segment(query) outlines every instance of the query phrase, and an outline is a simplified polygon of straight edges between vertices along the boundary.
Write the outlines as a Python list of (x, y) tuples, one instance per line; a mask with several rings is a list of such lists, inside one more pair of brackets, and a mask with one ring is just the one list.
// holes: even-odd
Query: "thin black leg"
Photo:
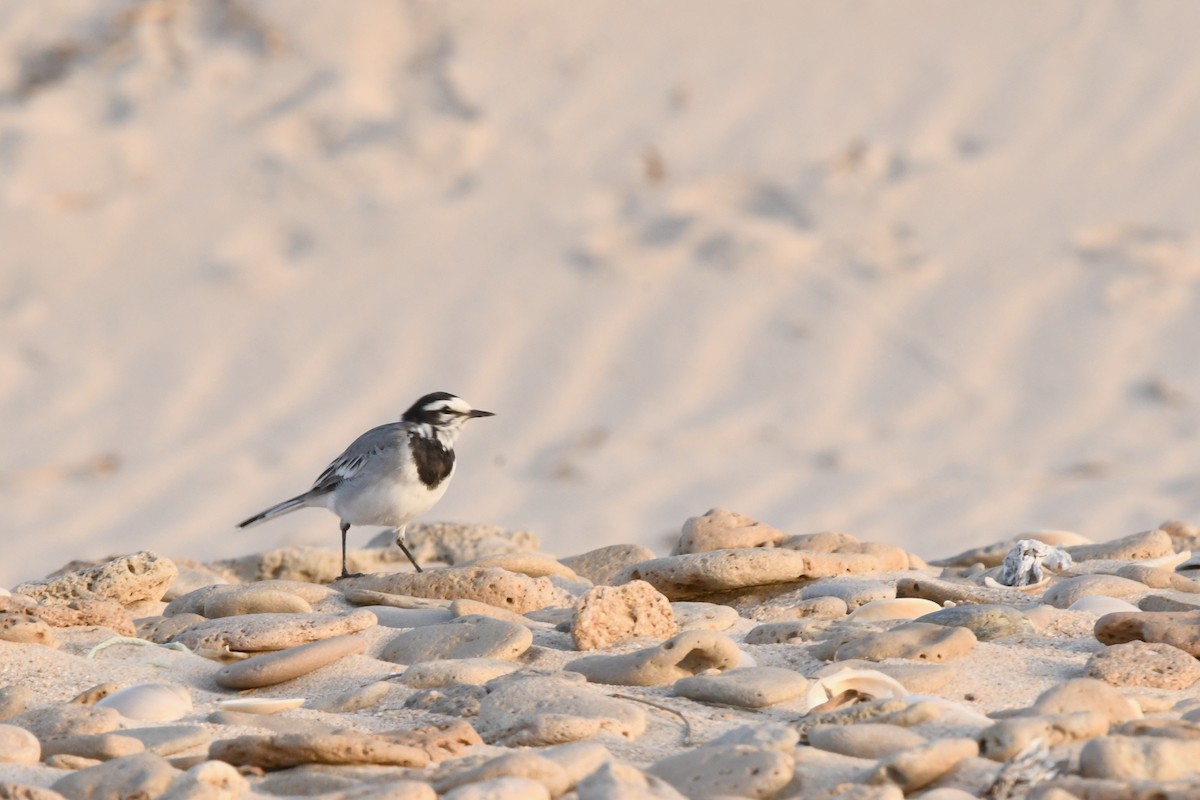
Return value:
[(341, 577), (349, 577), (350, 575), (347, 569), (346, 560), (347, 534), (351, 526), (349, 523), (343, 521), (340, 526), (341, 534), (342, 562)]
[(418, 573), (424, 572), (407, 547), (404, 536), (405, 530), (405, 526), (397, 527), (395, 537), (396, 543), (410, 561)]

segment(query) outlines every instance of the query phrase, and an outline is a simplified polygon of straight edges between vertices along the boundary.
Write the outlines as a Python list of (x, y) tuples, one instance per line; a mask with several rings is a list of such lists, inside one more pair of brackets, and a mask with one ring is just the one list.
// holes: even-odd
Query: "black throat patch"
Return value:
[(428, 438), (410, 431), (409, 440), (415, 465), (421, 482), (430, 490), (435, 488), (451, 474), (455, 457), (453, 450), (448, 449), (436, 438)]

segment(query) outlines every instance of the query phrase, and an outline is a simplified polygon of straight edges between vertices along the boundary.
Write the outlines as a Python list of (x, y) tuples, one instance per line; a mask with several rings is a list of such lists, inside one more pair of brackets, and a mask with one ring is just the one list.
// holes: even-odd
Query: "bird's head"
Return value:
[(403, 422), (428, 429), (430, 435), (434, 435), (446, 442), (452, 442), (468, 419), (493, 416), (493, 412), (484, 411), (472, 408), (465, 400), (447, 392), (434, 392), (421, 397), (401, 416)]

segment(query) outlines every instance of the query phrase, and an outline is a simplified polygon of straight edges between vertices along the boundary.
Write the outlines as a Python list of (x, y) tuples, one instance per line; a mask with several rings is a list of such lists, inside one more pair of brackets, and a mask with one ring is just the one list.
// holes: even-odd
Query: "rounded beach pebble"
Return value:
[(1098, 619), (1094, 629), (1096, 639), (1110, 645), (1138, 640), (1154, 643), (1162, 643), (1174, 646), (1194, 657), (1200, 657), (1200, 611), (1184, 611), (1180, 612), (1120, 612), (1108, 614)]
[(903, 751), (924, 745), (927, 741), (923, 736), (900, 726), (880, 723), (865, 722), (851, 725), (821, 724), (810, 727), (807, 731), (808, 744), (819, 749), (863, 759), (883, 759)]
[(1079, 771), (1084, 777), (1123, 780), (1149, 779), (1166, 780), (1200, 777), (1200, 740), (1181, 740), (1165, 737), (1135, 737), (1112, 735), (1091, 740), (1084, 747), (1079, 756)]
[(685, 751), (658, 761), (648, 769), (650, 773), (662, 778), (689, 798), (724, 796), (737, 797), (771, 797), (791, 781), (794, 765), (793, 757), (777, 750), (760, 748), (748, 745), (710, 745)]
[(1200, 677), (1200, 666), (1195, 657), (1169, 644), (1132, 641), (1126, 643), (1113, 645), (1091, 657), (1085, 669), (1086, 676), (1103, 680), (1112, 685), (1174, 690), (1181, 690), (1193, 685)]
[(966, 655), (974, 649), (977, 639), (968, 628), (949, 628), (939, 625), (920, 622), (912, 622), (900, 625), (890, 630), (857, 638), (838, 647), (835, 656), (838, 661), (858, 658), (875, 661), (891, 658), (905, 658), (935, 663), (947, 661)]
[(470, 685), (482, 685), (493, 679), (516, 671), (519, 667), (510, 661), (490, 658), (464, 658), (460, 659), (437, 660), (414, 663), (403, 672), (400, 679), (405, 684), (417, 689), (439, 688), (463, 684)]
[(297, 678), (336, 661), (347, 655), (365, 653), (366, 641), (362, 636), (347, 635), (328, 638), (258, 656), (228, 665), (218, 670), (214, 678), (217, 684), (225, 688), (243, 690), (273, 685)]
[(454, 622), (417, 628), (399, 635), (386, 645), (380, 655), (383, 660), (400, 664), (413, 664), (426, 661), (463, 658), (514, 659), (529, 649), (533, 641), (531, 630), (523, 625), (478, 615), (459, 617)]
[(721, 509), (713, 509), (701, 516), (690, 518), (684, 523), (680, 537), (672, 555), (731, 549), (748, 548), (777, 547), (786, 538), (786, 534), (742, 514)]
[(587, 656), (568, 663), (564, 670), (581, 673), (591, 682), (621, 685), (651, 686), (667, 684), (709, 670), (724, 670), (739, 666), (744, 656), (734, 641), (723, 634), (709, 631), (686, 631), (657, 646), (622, 655), (601, 655)]
[(14, 725), (0, 724), (0, 763), (27, 765), (37, 764), (41, 759), (41, 746), (37, 737), (23, 728)]
[(193, 706), (191, 695), (187, 688), (176, 684), (146, 683), (127, 687), (105, 697), (96, 702), (95, 707), (114, 709), (128, 719), (150, 722), (163, 722), (177, 720), (191, 713)]
[(713, 675), (697, 675), (677, 680), (673, 688), (675, 694), (701, 702), (715, 703), (746, 708), (759, 708), (791, 700), (806, 693), (809, 682), (805, 677), (791, 670), (779, 667), (750, 667), (730, 670)]
[(620, 586), (597, 586), (585, 593), (577, 604), (570, 632), (577, 650), (604, 649), (632, 638), (645, 637), (664, 639), (675, 634), (678, 629), (670, 601), (645, 581), (634, 581)]
[(972, 604), (940, 609), (919, 617), (918, 622), (932, 623), (950, 627), (962, 627), (971, 631), (978, 641), (988, 641), (1018, 635), (1033, 635), (1035, 630), (1033, 625), (1022, 612), (1009, 606), (990, 604)]

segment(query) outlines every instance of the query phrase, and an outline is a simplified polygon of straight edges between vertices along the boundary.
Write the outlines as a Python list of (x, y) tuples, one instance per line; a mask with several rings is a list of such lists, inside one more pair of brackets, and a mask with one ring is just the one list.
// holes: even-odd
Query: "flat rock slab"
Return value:
[(333, 733), (305, 733), (249, 735), (213, 742), (209, 749), (209, 758), (238, 766), (244, 765), (275, 769), (311, 764), (356, 765), (378, 765), (424, 767), (431, 760), (424, 750), (413, 745), (394, 742), (381, 735), (352, 732)]
[(449, 623), (417, 628), (399, 635), (385, 646), (380, 655), (383, 660), (400, 664), (415, 664), (421, 662), (463, 658), (478, 658), (512, 660), (529, 649), (533, 641), (532, 631), (523, 625), (483, 616), (472, 615), (459, 618)]
[(554, 584), (549, 577), (534, 577), (494, 567), (461, 567), (415, 573), (400, 573), (344, 579), (338, 582), (338, 588), (343, 590), (354, 589), (445, 600), (462, 599), (475, 600), (522, 614), (550, 606), (569, 606), (574, 604), (574, 597)]
[(1165, 737), (1135, 737), (1110, 735), (1091, 740), (1082, 749), (1079, 760), (1079, 772), (1084, 777), (1122, 780), (1151, 779), (1162, 781), (1200, 776), (1200, 741), (1183, 741)]
[(670, 601), (645, 581), (634, 581), (620, 586), (597, 586), (585, 593), (576, 606), (570, 632), (577, 650), (603, 649), (633, 638), (650, 637), (661, 640), (676, 634), (678, 628)]
[(657, 761), (648, 771), (666, 781), (688, 798), (737, 797), (772, 797), (791, 781), (794, 767), (794, 760), (790, 755), (774, 750), (745, 745), (708, 745), (683, 752)]
[(514, 747), (551, 745), (584, 740), (605, 733), (632, 740), (642, 735), (646, 727), (646, 711), (633, 703), (607, 696), (593, 687), (555, 677), (532, 677), (507, 682), (494, 689), (481, 701), (476, 727), (483, 740), (491, 744)]
[(954, 581), (923, 576), (918, 578), (905, 577), (898, 580), (896, 586), (896, 597), (918, 597), (931, 600), (941, 605), (948, 601), (956, 603), (987, 604), (1009, 605), (1018, 607), (1030, 604), (1030, 598), (1018, 589), (1001, 587), (987, 587), (964, 581)]
[(743, 655), (735, 642), (724, 634), (708, 631), (686, 631), (656, 646), (626, 654), (586, 656), (568, 663), (563, 669), (582, 674), (591, 682), (619, 685), (653, 686), (668, 684), (704, 671), (732, 669), (741, 663)]
[(1036, 715), (1059, 714), (1089, 711), (1098, 712), (1106, 717), (1110, 725), (1118, 725), (1143, 716), (1137, 703), (1123, 695), (1107, 683), (1091, 678), (1075, 678), (1063, 682), (1043, 692), (1029, 709), (1029, 713)]
[(115, 601), (124, 606), (144, 600), (160, 600), (177, 575), (177, 569), (172, 561), (151, 552), (144, 551), (118, 558), (91, 568), (40, 581), (21, 584), (13, 589), (13, 593), (26, 595), (41, 603), (66, 604), (78, 599), (102, 598)]
[(834, 597), (842, 600), (850, 611), (874, 601), (894, 599), (896, 595), (895, 587), (891, 584), (877, 580), (857, 578), (839, 578), (820, 579), (802, 588), (799, 598), (807, 600), (823, 597)]
[(826, 751), (863, 759), (883, 759), (903, 751), (924, 745), (927, 741), (923, 736), (898, 725), (864, 722), (852, 725), (840, 725), (828, 724), (811, 726), (807, 731), (807, 741), (809, 745)]
[(1085, 676), (1103, 680), (1111, 685), (1174, 690), (1186, 689), (1200, 679), (1200, 664), (1195, 657), (1174, 646), (1163, 643), (1151, 643), (1135, 640), (1127, 643), (1112, 645), (1090, 658), (1085, 669)]
[(1172, 539), (1168, 533), (1158, 529), (1130, 535), (1106, 542), (1073, 546), (1065, 548), (1068, 554), (1077, 562), (1092, 560), (1107, 560), (1132, 561), (1157, 558), (1175, 553)]
[(376, 618), (371, 612), (360, 609), (346, 614), (313, 613), (309, 614), (253, 614), (200, 622), (172, 636), (169, 641), (182, 644), (190, 649), (223, 650), (254, 652), (283, 649), (313, 641), (356, 633), (376, 625)]
[(880, 570), (880, 560), (872, 554), (852, 553), (826, 553), (774, 548), (742, 548), (672, 556), (650, 560), (630, 567), (620, 573), (613, 581), (618, 584), (643, 579), (671, 599), (691, 599), (719, 592), (776, 584), (794, 583), (806, 579)]
[(728, 606), (713, 603), (677, 601), (670, 604), (678, 627), (679, 631), (694, 630), (723, 631), (729, 628), (739, 620), (740, 616), (736, 610)]
[(749, 667), (733, 669), (714, 675), (697, 675), (678, 680), (673, 686), (674, 694), (698, 701), (748, 708), (759, 708), (787, 701), (805, 694), (810, 683), (806, 678), (795, 671), (779, 667)]
[(891, 658), (902, 658), (937, 663), (951, 660), (965, 655), (973, 650), (977, 640), (973, 633), (965, 628), (952, 628), (920, 622), (904, 623), (890, 630), (863, 636), (845, 643), (837, 648), (834, 656), (834, 660), (859, 659), (878, 661)]
[(362, 654), (366, 648), (366, 639), (361, 636), (347, 635), (327, 638), (273, 652), (230, 664), (218, 670), (214, 678), (217, 684), (225, 688), (244, 690), (273, 685), (300, 677), (351, 654)]
[(1137, 640), (1167, 644), (1178, 648), (1194, 657), (1200, 657), (1200, 611), (1170, 612), (1144, 612), (1117, 612), (1100, 617), (1095, 624), (1094, 631), (1095, 637), (1101, 642), (1108, 645), (1119, 644)]
[(916, 621), (941, 625), (949, 627), (962, 627), (971, 631), (979, 641), (991, 641), (996, 639), (1019, 635), (1035, 635), (1035, 628), (1025, 615), (1018, 609), (1003, 605), (987, 604), (972, 604), (940, 609), (934, 612), (918, 617)]

